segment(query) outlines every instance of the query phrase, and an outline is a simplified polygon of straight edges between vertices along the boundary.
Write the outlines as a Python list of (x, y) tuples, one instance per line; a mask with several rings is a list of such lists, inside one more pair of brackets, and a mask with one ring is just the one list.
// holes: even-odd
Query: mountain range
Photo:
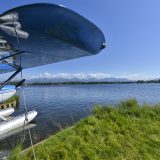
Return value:
[(110, 75), (106, 74), (98, 73), (94, 74), (94, 73), (89, 74), (79, 73), (75, 74), (67, 73), (63, 73), (53, 74), (49, 73), (45, 73), (37, 76), (27, 77), (26, 78), (26, 82), (29, 83), (37, 83), (35, 82), (42, 83), (49, 83), (66, 82), (129, 82), (130, 80), (123, 78), (119, 78), (111, 77)]

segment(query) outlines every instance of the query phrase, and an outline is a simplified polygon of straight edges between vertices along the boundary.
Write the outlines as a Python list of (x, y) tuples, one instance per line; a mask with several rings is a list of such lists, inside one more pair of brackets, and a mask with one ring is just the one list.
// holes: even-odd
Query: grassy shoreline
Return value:
[[(138, 104), (136, 100), (132, 99), (121, 103), (115, 106), (96, 106), (93, 111), (92, 115), (85, 118), (73, 126), (62, 130), (58, 133), (51, 136), (42, 143), (35, 146), (36, 156), (37, 160), (90, 160), (108, 160), (112, 159), (116, 160), (123, 159), (147, 159), (159, 159), (160, 155), (160, 105), (150, 106), (146, 104), (142, 106)], [(24, 154), (20, 154), (21, 149), (18, 146), (12, 153), (9, 159), (12, 160), (18, 160), (22, 159), (24, 160), (33, 159), (33, 156), (31, 150), (26, 151)]]

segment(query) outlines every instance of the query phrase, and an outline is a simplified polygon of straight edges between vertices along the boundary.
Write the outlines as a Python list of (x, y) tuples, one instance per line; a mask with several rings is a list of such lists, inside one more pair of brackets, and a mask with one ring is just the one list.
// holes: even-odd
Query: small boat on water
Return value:
[(16, 87), (13, 85), (8, 85), (4, 86), (1, 90), (0, 88), (0, 103), (7, 100), (8, 99), (15, 95), (16, 91)]
[(28, 124), (30, 122), (36, 117), (37, 113), (38, 112), (34, 110), (29, 112), (28, 112), (27, 116), (27, 120), (26, 122), (25, 114), (20, 115), (7, 120), (7, 119), (4, 121), (0, 123), (0, 135), (4, 134), (8, 132), (18, 128), (24, 126), (24, 124)]

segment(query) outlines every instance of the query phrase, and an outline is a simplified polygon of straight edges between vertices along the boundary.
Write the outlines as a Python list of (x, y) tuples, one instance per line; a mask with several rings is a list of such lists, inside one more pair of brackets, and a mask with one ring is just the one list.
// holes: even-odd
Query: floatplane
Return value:
[[(14, 77), (18, 74), (22, 72), (22, 69), (30, 68), (43, 65), (64, 61), (81, 57), (95, 55), (99, 53), (100, 51), (106, 47), (104, 34), (102, 32), (97, 26), (85, 18), (73, 11), (63, 6), (52, 4), (41, 3), (37, 4), (34, 4), (17, 7), (10, 10), (0, 15), (0, 74), (12, 72), (12, 74), (0, 87), (0, 103), (10, 98), (15, 94), (17, 90), (25, 81), (21, 75), (21, 81), (15, 86), (9, 84)], [(8, 109), (0, 110), (0, 118), (3, 122), (0, 122), (0, 135), (1, 135), (27, 124), (35, 118), (38, 112), (34, 110), (29, 112), (25, 109), (25, 114), (14, 117), (10, 119), (7, 119), (7, 116), (11, 115), (14, 111), (13, 107)]]

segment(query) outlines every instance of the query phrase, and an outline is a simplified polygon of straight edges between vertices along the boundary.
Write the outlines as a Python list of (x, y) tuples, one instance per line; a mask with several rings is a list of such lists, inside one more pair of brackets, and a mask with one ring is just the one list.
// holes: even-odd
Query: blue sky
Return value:
[(13, 0), (15, 1), (7, 0), (0, 0), (0, 13), (17, 6), (33, 3), (40, 2), (46, 2), (60, 4), (64, 5), (69, 8), (75, 11), (84, 16), (91, 21), (101, 28), (105, 35), (106, 41), (108, 47), (99, 54), (95, 56), (81, 58), (39, 67), (34, 68), (25, 70), (24, 73), (27, 76), (32, 76), (47, 73), (91, 73), (101, 73), (108, 74), (112, 76), (116, 76), (134, 79), (160, 78), (159, 64), (160, 56), (160, 10), (159, 8), (160, 4), (160, 0), (120, 0), (122, 1), (114, 0), (70, 0)]

